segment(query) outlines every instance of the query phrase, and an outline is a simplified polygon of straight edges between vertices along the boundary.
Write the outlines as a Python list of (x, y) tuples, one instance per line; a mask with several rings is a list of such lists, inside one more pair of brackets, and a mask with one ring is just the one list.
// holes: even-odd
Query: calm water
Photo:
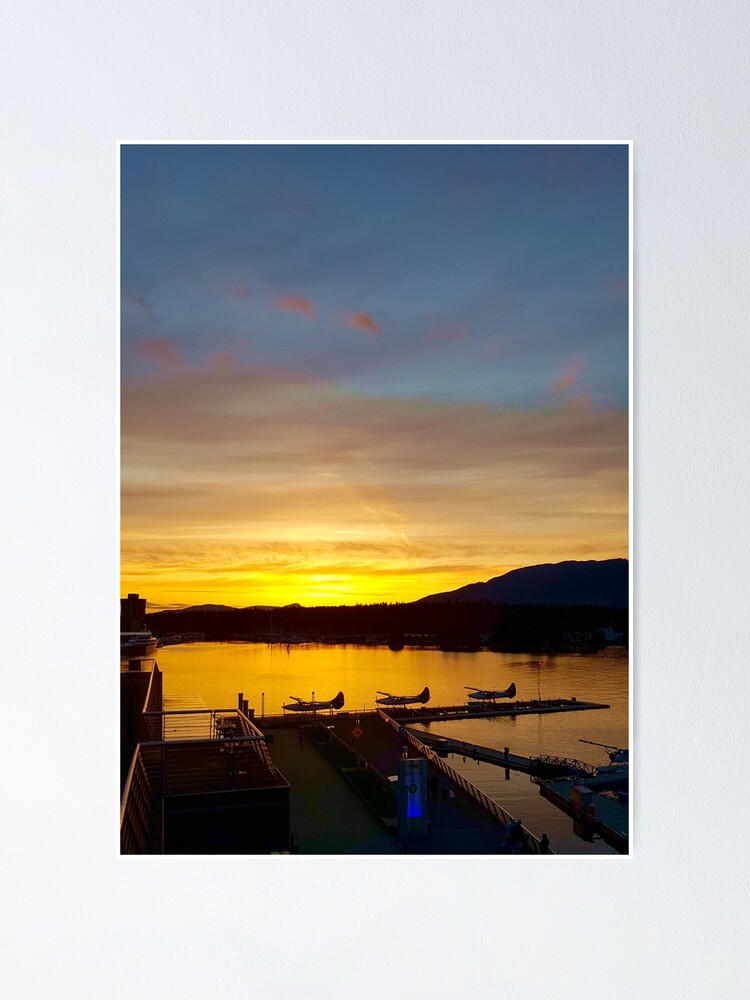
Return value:
[[(210, 708), (234, 708), (240, 690), (258, 714), (278, 714), (291, 695), (329, 700), (341, 689), (346, 697), (345, 709), (374, 708), (376, 690), (407, 694), (418, 693), (427, 683), (431, 692), (430, 706), (465, 703), (465, 685), (503, 690), (515, 681), (518, 699), (563, 697), (609, 704), (610, 709), (501, 719), (478, 719), (433, 723), (425, 729), (494, 748), (508, 747), (521, 755), (551, 754), (573, 757), (599, 765), (609, 763), (603, 749), (578, 742), (582, 739), (628, 747), (628, 651), (616, 646), (597, 654), (534, 655), (543, 663), (538, 669), (525, 654), (471, 653), (445, 653), (435, 650), (405, 649), (395, 653), (383, 647), (335, 646), (308, 644), (286, 647), (239, 643), (203, 643), (161, 647), (157, 652), (158, 665), (164, 674), (164, 696), (200, 695)], [(512, 772), (506, 781), (504, 769), (451, 755), (450, 763), (538, 835), (545, 831), (557, 853), (616, 853), (602, 842), (586, 843), (574, 833), (572, 820), (543, 798), (527, 776)]]

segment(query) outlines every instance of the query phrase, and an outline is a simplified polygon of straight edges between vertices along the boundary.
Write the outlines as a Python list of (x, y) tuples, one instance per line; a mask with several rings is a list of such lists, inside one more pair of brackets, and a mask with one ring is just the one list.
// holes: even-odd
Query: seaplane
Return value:
[(430, 700), (430, 689), (426, 686), (419, 694), (409, 696), (403, 695), (395, 695), (386, 692), (378, 691), (375, 693), (384, 696), (380, 698), (376, 698), (376, 703), (381, 705), (394, 706), (403, 706), (414, 703), (425, 704)]
[(283, 711), (304, 712), (315, 712), (325, 709), (338, 710), (344, 706), (344, 694), (340, 690), (335, 697), (327, 701), (316, 701), (314, 697), (314, 691), (312, 700), (306, 701), (295, 696), (288, 696), (292, 699), (293, 704), (282, 705)]
[(484, 690), (466, 686), (464, 688), (470, 692), (468, 698), (484, 702), (491, 701), (501, 698), (513, 698), (516, 694), (516, 688), (515, 683), (511, 683), (511, 685), (505, 690), (500, 691)]
[(592, 745), (599, 746), (605, 749), (610, 759), (611, 764), (619, 767), (623, 767), (629, 763), (629, 751), (625, 748), (621, 748), (588, 740), (580, 739), (578, 741)]

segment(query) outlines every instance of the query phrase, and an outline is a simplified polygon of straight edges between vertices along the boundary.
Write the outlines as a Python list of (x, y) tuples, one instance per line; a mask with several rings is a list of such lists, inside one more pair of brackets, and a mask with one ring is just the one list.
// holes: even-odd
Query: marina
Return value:
[[(592, 773), (604, 763), (601, 744), (623, 745), (627, 737), (625, 690), (627, 658), (613, 649), (602, 655), (547, 657), (540, 668), (514, 654), (448, 654), (435, 650), (392, 651), (381, 647), (338, 647), (309, 645), (288, 650), (237, 643), (196, 643), (164, 646), (157, 654), (163, 697), (158, 737), (172, 741), (198, 740), (203, 749), (186, 751), (187, 759), (210, 750), (211, 742), (237, 740), (238, 710), (267, 743), (271, 761), (289, 785), (288, 806), (293, 851), (320, 853), (328, 835), (331, 853), (377, 853), (404, 852), (393, 840), (393, 831), (372, 816), (364, 818), (357, 757), (385, 781), (398, 776), (399, 729), (408, 731), (409, 759), (424, 758), (431, 773), (450, 766), (454, 795), (467, 795), (466, 810), (488, 816), (488, 808), (509, 819), (485, 818), (464, 840), (445, 847), (447, 853), (500, 853), (504, 827), (519, 820), (530, 837), (548, 836), (553, 853), (614, 853), (620, 850), (598, 827), (593, 832), (551, 796), (540, 794), (540, 785), (530, 774), (529, 761), (542, 757), (577, 760)], [(328, 699), (336, 691), (345, 695), (344, 708), (283, 713), (291, 692), (315, 688)], [(363, 840), (358, 848), (355, 835), (330, 825), (324, 811), (314, 803), (344, 797)], [(515, 682), (519, 700), (488, 706), (468, 702), (464, 678), (487, 690), (503, 690)], [(426, 704), (377, 705), (384, 692), (422, 692), (429, 679), (430, 702)], [(311, 736), (316, 731), (335, 734), (338, 757), (352, 754), (352, 765), (337, 770), (326, 755), (328, 745)], [(437, 829), (433, 816), (432, 846), (422, 843), (421, 852), (437, 849)], [(383, 734), (385, 714), (393, 721), (393, 735)], [(560, 777), (563, 768), (543, 773), (544, 778)], [(458, 805), (454, 800), (442, 816), (453, 815)], [(508, 763), (500, 760), (507, 745), (512, 751)], [(455, 752), (447, 754), (445, 740), (453, 741)], [(459, 753), (464, 744), (477, 752)], [(521, 697), (526, 692), (535, 696), (528, 703)], [(310, 689), (310, 701), (319, 701)]]

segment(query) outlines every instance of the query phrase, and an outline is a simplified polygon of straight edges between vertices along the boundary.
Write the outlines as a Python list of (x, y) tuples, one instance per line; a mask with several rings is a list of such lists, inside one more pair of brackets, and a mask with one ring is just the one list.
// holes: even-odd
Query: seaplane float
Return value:
[(339, 691), (335, 697), (326, 701), (315, 700), (313, 691), (313, 696), (312, 700), (307, 701), (295, 696), (289, 696), (292, 700), (292, 704), (281, 705), (284, 711), (301, 712), (310, 712), (314, 713), (324, 709), (338, 710), (344, 706), (345, 701), (343, 692)]
[(516, 695), (516, 687), (514, 682), (507, 689), (498, 691), (494, 690), (486, 690), (465, 686), (465, 689), (470, 692), (468, 697), (477, 701), (486, 702), (493, 702), (497, 699), (502, 698), (514, 698)]
[(380, 705), (391, 706), (404, 706), (415, 703), (422, 704), (426, 704), (430, 698), (430, 693), (429, 689), (426, 685), (420, 694), (412, 695), (395, 695), (386, 692), (378, 691), (375, 693), (383, 696), (376, 699), (376, 703)]

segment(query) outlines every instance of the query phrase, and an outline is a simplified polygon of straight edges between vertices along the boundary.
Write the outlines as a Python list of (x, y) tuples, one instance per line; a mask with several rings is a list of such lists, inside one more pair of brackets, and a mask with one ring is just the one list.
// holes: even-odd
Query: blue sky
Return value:
[(413, 599), (538, 562), (627, 556), (628, 250), (628, 147), (592, 145), (178, 145), (122, 146), (122, 528), (124, 589), (146, 593), (152, 603), (330, 603)]
[[(182, 354), (195, 360), (228, 350), (251, 363), (299, 368), (368, 393), (484, 401), (521, 406), (540, 406), (561, 374), (576, 367), (576, 388), (601, 405), (627, 405), (627, 146), (533, 146), (147, 145), (122, 148), (122, 269), (124, 373), (137, 373), (143, 361), (129, 346), (130, 338), (161, 337), (176, 341)], [(351, 315), (371, 316), (380, 334), (351, 330)], [(280, 301), (293, 298), (311, 303), (309, 314), (278, 307)]]

